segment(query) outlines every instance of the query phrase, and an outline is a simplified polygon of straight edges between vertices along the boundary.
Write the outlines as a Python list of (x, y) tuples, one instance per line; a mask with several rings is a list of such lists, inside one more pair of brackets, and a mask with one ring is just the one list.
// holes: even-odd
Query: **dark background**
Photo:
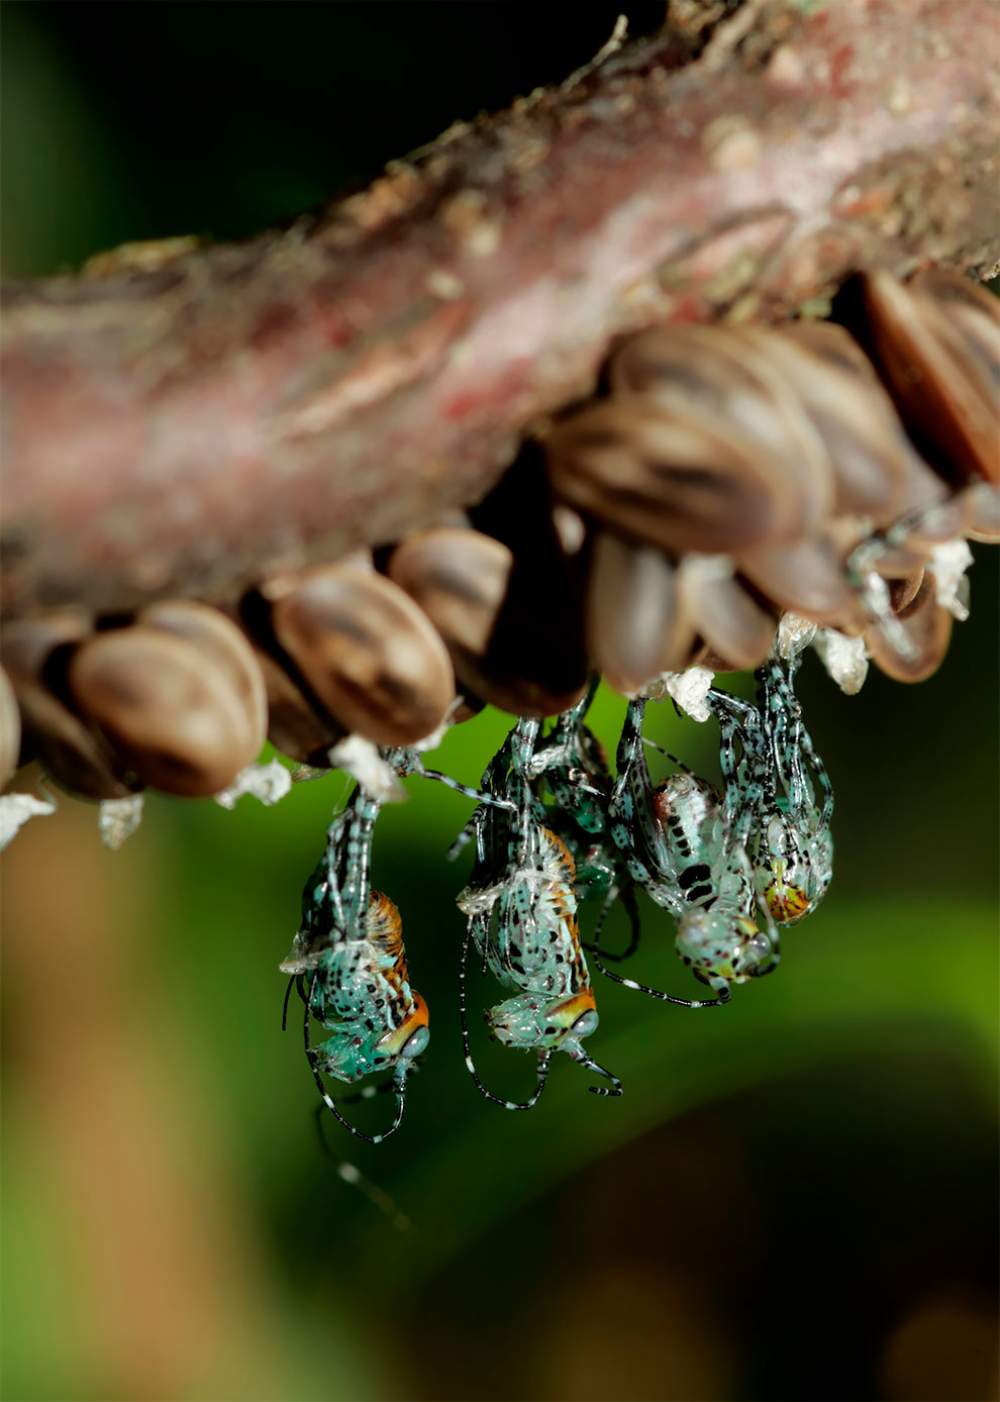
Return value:
[[(460, 1063), (454, 993), (458, 872), (442, 856), (468, 805), (425, 788), (383, 818), (375, 875), (404, 910), (412, 975), (432, 1006), (434, 1036), (400, 1135), (379, 1152), (330, 1136), (333, 1158), (319, 1150), (299, 1043), (277, 1027), (283, 983), (276, 969), (295, 929), (298, 899), (342, 779), (304, 786), (274, 810), (150, 800), (143, 828), (118, 855), (98, 847), (93, 810), (71, 801), (21, 834), (5, 861), (4, 1396), (14, 1399), (281, 1398), (979, 1399), (994, 1396), (997, 788), (996, 553), (977, 548), (972, 610), (937, 677), (910, 689), (873, 674), (860, 697), (843, 697), (810, 659), (800, 687), (810, 724), (837, 788), (837, 877), (821, 912), (785, 937), (782, 969), (707, 1019), (599, 985), (603, 1021), (593, 1049), (627, 1084), (622, 1102), (595, 1101), (567, 1063), (536, 1113), (512, 1117), (479, 1102)], [(609, 37), (618, 6), (578, 4), (17, 4), (3, 7), (3, 256), (8, 277), (58, 271), (121, 241), (193, 232), (239, 238), (360, 181), (449, 125), (569, 73)], [(494, 712), (449, 736), (442, 762), (472, 781), (504, 731)], [(653, 731), (700, 770), (713, 772), (713, 733), (659, 709)], [(652, 911), (641, 972), (680, 993), (687, 982)], [(343, 1154), (411, 1220), (407, 1231), (336, 1175)], [(490, 1080), (518, 1094), (528, 1067), (483, 1048)], [(612, 745), (623, 703), (601, 695), (596, 727)], [(660, 5), (630, 6), (633, 32), (655, 28)]]

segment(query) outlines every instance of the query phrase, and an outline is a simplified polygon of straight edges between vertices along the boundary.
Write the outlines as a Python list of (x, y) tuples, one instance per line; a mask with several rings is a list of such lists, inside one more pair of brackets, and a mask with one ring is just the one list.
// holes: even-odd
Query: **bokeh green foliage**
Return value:
[[(402, 908), (413, 978), (432, 1006), (432, 1047), (413, 1085), (404, 1132), (377, 1151), (349, 1142), (330, 1126), (331, 1156), (320, 1150), (298, 1030), (280, 1033), (281, 959), (295, 931), (300, 890), (347, 784), (341, 775), (300, 786), (272, 811), (245, 799), (235, 811), (150, 797), (145, 825), (120, 854), (78, 849), (106, 898), (123, 868), (143, 872), (135, 1034), (168, 1051), (199, 1085), (199, 1110), (179, 1108), (180, 1132), (201, 1138), (217, 1158), (271, 1304), (268, 1359), (278, 1339), (280, 1389), (252, 1346), (215, 1392), (193, 1373), (185, 1397), (801, 1397), (903, 1395), (885, 1380), (885, 1343), (906, 1313), (943, 1290), (980, 1306), (993, 1287), (996, 993), (996, 556), (980, 550), (973, 576), (974, 609), (939, 676), (912, 690), (873, 675), (860, 697), (843, 698), (812, 661), (801, 679), (806, 715), (836, 784), (837, 875), (823, 909), (785, 937), (782, 968), (717, 1014), (668, 1009), (598, 981), (602, 1024), (592, 1047), (626, 1082), (622, 1101), (593, 1100), (578, 1067), (559, 1065), (536, 1113), (510, 1116), (478, 1100), (461, 1063), (454, 985), (460, 918), (454, 904), (468, 858), (449, 868), (443, 852), (468, 815), (468, 801), (411, 779), (411, 802), (386, 810), (379, 827), (374, 876)], [(450, 121), (569, 71), (610, 33), (615, 6), (20, 5), (4, 9), (4, 253), (11, 274), (45, 273), (124, 239), (199, 230), (238, 236), (309, 203), (431, 136)], [(44, 1112), (24, 1098), (33, 1012), (9, 980), (4, 1215), (5, 1397), (119, 1397), (89, 1297), (87, 1261), (68, 1265), (65, 1170), (39, 1150)], [(509, 721), (490, 711), (450, 733), (435, 760), (474, 783)], [(716, 773), (715, 733), (655, 707), (650, 731), (702, 772)], [(671, 954), (669, 922), (646, 906), (643, 975), (680, 993), (688, 979)], [(40, 837), (27, 830), (11, 884), (82, 880), (80, 871), (49, 872)], [(405, 1234), (335, 1172), (347, 1157), (411, 1219)], [(494, 1084), (521, 1092), (530, 1064), (484, 1044), (481, 1063)], [(593, 723), (611, 750), (624, 703), (602, 690)], [(374, 1124), (385, 1105), (360, 1109)]]

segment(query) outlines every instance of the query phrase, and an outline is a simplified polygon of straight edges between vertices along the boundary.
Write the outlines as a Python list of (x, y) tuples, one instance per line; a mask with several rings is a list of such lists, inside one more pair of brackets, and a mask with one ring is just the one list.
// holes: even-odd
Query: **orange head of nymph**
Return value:
[(566, 1050), (597, 1029), (598, 1021), (595, 999), (590, 987), (558, 999), (547, 999), (541, 994), (524, 993), (510, 999), (487, 1012), (486, 1018), (494, 1037), (504, 1045), (523, 1050)]
[(375, 1046), (375, 1056), (379, 1065), (385, 1067), (395, 1066), (404, 1061), (411, 1062), (425, 1050), (429, 1042), (429, 1011), (425, 1000), (418, 992), (411, 991), (412, 1006), (398, 1026), (381, 1037)]

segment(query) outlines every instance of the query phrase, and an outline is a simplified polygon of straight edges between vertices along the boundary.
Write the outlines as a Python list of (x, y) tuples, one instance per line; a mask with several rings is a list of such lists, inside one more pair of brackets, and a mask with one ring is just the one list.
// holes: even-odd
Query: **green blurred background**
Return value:
[[(844, 698), (810, 660), (800, 685), (808, 719), (836, 783), (837, 878), (820, 913), (785, 936), (782, 968), (711, 1017), (663, 1007), (604, 983), (594, 1053), (624, 1078), (626, 1098), (599, 1102), (567, 1062), (536, 1112), (516, 1117), (480, 1102), (461, 1064), (454, 988), (461, 870), (448, 868), (443, 850), (468, 813), (466, 800), (411, 782), (412, 801), (383, 815), (375, 877), (403, 909), (413, 976), (433, 1008), (433, 1046), (413, 1084), (404, 1132), (376, 1151), (329, 1132), (332, 1155), (319, 1148), (299, 1036), (279, 1031), (283, 957), (342, 776), (300, 787), (274, 810), (149, 799), (144, 826), (118, 855), (98, 846), (94, 809), (65, 800), (58, 816), (30, 824), (4, 859), (3, 1396), (8, 1399), (605, 1399), (986, 1398), (995, 1396), (997, 916), (997, 553), (978, 550), (972, 611), (938, 676), (911, 690), (873, 674), (860, 697)], [(617, 5), (21, 4), (3, 6), (3, 254), (7, 276), (43, 275), (124, 240), (193, 232), (240, 237), (361, 180), (450, 123), (569, 73), (609, 36)], [(447, 737), (440, 761), (471, 782), (504, 733), (505, 717), (488, 712)], [(715, 773), (714, 733), (658, 708), (650, 730), (704, 772)], [(686, 991), (660, 915), (648, 909), (641, 969), (651, 982)], [(515, 1095), (531, 1080), (528, 1063), (483, 1047), (484, 1070)], [(343, 1157), (393, 1200), (407, 1227), (337, 1175)], [(595, 724), (612, 747), (624, 703), (602, 692)], [(633, 29), (653, 29), (662, 7), (635, 5)]]

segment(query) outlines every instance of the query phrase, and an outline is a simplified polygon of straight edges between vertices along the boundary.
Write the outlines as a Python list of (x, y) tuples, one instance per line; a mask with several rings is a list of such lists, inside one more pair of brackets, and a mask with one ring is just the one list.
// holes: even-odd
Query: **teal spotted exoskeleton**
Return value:
[[(598, 1013), (576, 918), (575, 863), (566, 843), (540, 820), (531, 785), (532, 760), (538, 741), (539, 721), (521, 719), (484, 774), (483, 787), (488, 793), (514, 800), (518, 810), (513, 816), (494, 806), (481, 805), (469, 826), (476, 840), (476, 859), (469, 885), (458, 900), (468, 919), (460, 966), (460, 1008), (467, 1068), (483, 1096), (511, 1111), (531, 1108), (543, 1093), (553, 1053), (558, 1051), (610, 1081), (610, 1087), (589, 1087), (597, 1095), (620, 1095), (621, 1082), (588, 1054), (583, 1043), (598, 1027)], [(472, 1056), (466, 1005), (466, 968), (472, 944), (493, 976), (516, 993), (484, 1014), (492, 1035), (504, 1046), (537, 1054), (536, 1089), (526, 1101), (515, 1102), (493, 1094), (481, 1080)]]

